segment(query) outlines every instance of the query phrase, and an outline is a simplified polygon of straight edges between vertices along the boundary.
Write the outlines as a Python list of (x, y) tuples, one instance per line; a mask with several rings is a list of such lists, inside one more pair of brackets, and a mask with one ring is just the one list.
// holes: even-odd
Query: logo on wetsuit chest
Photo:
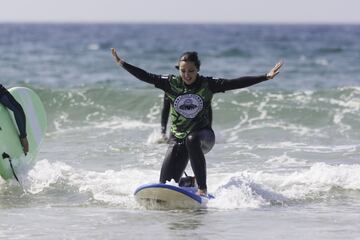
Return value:
[(201, 97), (197, 95), (193, 94), (185, 94), (177, 97), (174, 102), (174, 106), (175, 110), (183, 116), (187, 118), (195, 118), (199, 112), (203, 109), (203, 101)]

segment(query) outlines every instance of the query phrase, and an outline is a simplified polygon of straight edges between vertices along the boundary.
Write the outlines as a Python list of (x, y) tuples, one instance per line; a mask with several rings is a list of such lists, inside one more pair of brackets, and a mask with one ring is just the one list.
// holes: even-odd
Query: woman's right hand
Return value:
[(111, 48), (112, 54), (112, 55), (114, 59), (117, 64), (121, 65), (125, 62), (118, 56), (117, 52), (115, 48)]

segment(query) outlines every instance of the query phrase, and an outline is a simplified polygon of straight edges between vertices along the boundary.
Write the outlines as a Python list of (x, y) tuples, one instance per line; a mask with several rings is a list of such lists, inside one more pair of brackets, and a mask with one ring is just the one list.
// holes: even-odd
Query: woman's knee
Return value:
[(194, 133), (190, 133), (186, 138), (185, 142), (187, 146), (192, 146), (196, 144), (199, 144), (200, 143), (200, 139), (199, 134), (196, 133), (198, 132), (192, 132)]
[(197, 146), (200, 147), (203, 153), (204, 154), (208, 153), (213, 147), (215, 143), (215, 136), (212, 130), (205, 129), (198, 132), (194, 132), (189, 134), (186, 138), (186, 145), (188, 149), (191, 148), (193, 148)]

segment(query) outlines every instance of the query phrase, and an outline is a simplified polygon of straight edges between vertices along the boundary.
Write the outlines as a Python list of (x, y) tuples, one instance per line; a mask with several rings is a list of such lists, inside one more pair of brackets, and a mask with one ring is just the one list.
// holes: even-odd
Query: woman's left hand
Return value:
[(282, 66), (283, 65), (283, 61), (281, 61), (277, 63), (266, 75), (267, 79), (273, 79), (278, 73), (279, 75), (279, 70)]

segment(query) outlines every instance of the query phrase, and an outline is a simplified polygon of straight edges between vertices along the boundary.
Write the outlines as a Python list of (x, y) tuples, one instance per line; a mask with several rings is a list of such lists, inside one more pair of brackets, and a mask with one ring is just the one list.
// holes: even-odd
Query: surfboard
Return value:
[(27, 137), (29, 144), (29, 152), (25, 157), (19, 138), (19, 133), (12, 111), (9, 110), (0, 103), (0, 176), (5, 180), (13, 178), (15, 177), (8, 158), (4, 157), (4, 153), (10, 156), (14, 171), (20, 168), (33, 165), (46, 131), (47, 125), (47, 119), (44, 106), (37, 94), (31, 89), (24, 87), (15, 87), (8, 90), (10, 92), (23, 108), (26, 116), (26, 121)]
[(134, 195), (137, 202), (141, 205), (149, 208), (156, 207), (160, 207), (173, 209), (182, 208), (201, 208), (206, 207), (208, 201), (214, 198), (214, 196), (210, 194), (206, 196), (200, 196), (196, 194), (198, 188), (194, 187), (181, 187), (167, 184), (159, 183), (152, 184), (147, 184), (139, 186), (135, 191)]

